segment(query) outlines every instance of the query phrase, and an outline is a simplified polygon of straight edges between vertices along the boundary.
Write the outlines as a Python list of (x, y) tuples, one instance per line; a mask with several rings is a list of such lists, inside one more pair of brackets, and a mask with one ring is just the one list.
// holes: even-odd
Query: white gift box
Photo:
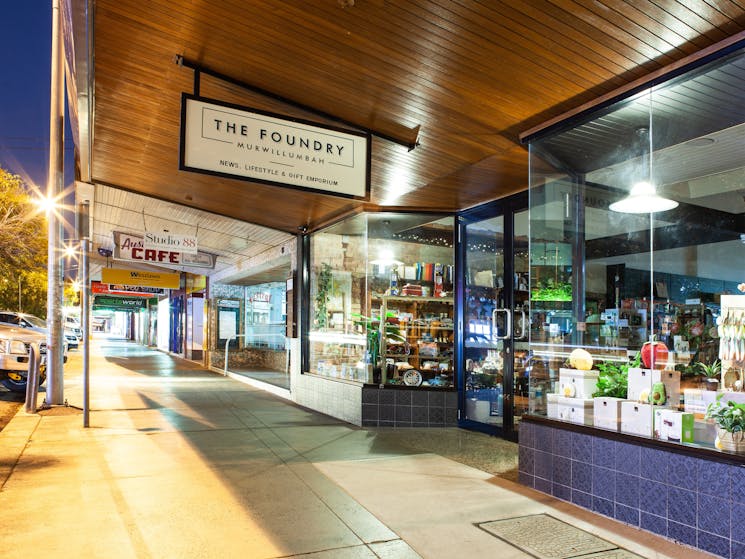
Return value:
[(558, 411), (558, 419), (575, 423), (589, 425), (593, 425), (593, 399), (585, 399), (571, 398), (560, 396), (557, 403)]
[(653, 436), (653, 410), (654, 406), (633, 401), (626, 401), (621, 403), (621, 431), (625, 433), (649, 436)]
[(599, 372), (594, 370), (586, 371), (576, 369), (560, 368), (559, 373), (559, 394), (564, 397), (583, 399), (589, 399), (597, 389), (597, 384)]
[(547, 418), (557, 419), (559, 418), (558, 403), (560, 396), (559, 394), (548, 393), (546, 396), (547, 398)]
[(654, 409), (654, 436), (659, 439), (676, 442), (694, 442), (694, 414), (679, 411), (668, 408), (658, 408)]
[(619, 430), (621, 418), (621, 403), (629, 400), (611, 397), (599, 397), (594, 399), (594, 411), (593, 416), (594, 426), (614, 430)]
[(629, 400), (638, 401), (643, 393), (649, 394), (654, 383), (661, 382), (665, 385), (666, 401), (675, 406), (679, 405), (680, 401), (680, 372), (673, 370), (656, 370), (631, 367), (628, 371), (628, 390), (627, 397)]

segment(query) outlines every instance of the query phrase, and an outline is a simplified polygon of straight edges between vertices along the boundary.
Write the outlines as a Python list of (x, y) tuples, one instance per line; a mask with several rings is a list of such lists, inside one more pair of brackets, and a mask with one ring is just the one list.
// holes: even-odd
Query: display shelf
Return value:
[(453, 297), (435, 297), (387, 295), (381, 295), (381, 316), (393, 314), (392, 319), (396, 320), (408, 347), (408, 353), (388, 351), (388, 349), (398, 344), (389, 343), (384, 345), (382, 353), (386, 359), (393, 362), (390, 378), (391, 382), (398, 382), (407, 365), (420, 372), (425, 383), (437, 381), (437, 386), (453, 386), (453, 345), (454, 341), (453, 310)]

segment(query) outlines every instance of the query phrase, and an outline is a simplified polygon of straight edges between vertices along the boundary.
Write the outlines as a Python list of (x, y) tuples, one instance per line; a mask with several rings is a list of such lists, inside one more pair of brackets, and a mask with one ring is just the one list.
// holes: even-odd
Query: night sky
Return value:
[[(4, 2), (0, 28), (0, 49), (2, 64), (0, 68), (0, 167), (24, 178), (27, 182), (38, 185), (42, 191), (46, 190), (48, 168), (49, 144), (51, 12), (51, 0), (28, 0), (19, 2)], [(73, 146), (68, 119), (70, 115), (66, 115), (65, 150), (65, 186), (70, 185), (74, 179), (73, 172)]]

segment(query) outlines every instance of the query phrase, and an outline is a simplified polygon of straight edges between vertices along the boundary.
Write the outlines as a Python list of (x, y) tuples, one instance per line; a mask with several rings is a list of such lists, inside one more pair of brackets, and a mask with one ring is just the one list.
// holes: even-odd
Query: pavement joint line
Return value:
[(37, 417), (31, 429), (26, 431), (24, 444), (14, 461), (7, 474), (0, 484), (0, 492), (3, 490), (6, 484), (14, 472), (33, 437), (43, 417), (35, 413), (26, 413), (24, 407), (21, 407), (0, 433), (0, 440), (2, 440), (2, 435), (8, 432), (8, 426), (18, 418), (22, 413), (24, 417)]

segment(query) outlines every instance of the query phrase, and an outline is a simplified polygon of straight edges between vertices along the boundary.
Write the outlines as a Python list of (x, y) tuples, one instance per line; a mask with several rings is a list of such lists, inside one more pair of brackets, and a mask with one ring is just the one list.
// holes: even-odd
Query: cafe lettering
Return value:
[(140, 247), (133, 247), (131, 250), (131, 258), (135, 260), (140, 260), (148, 262), (155, 262), (175, 264), (180, 264), (181, 253), (164, 250), (147, 249)]

